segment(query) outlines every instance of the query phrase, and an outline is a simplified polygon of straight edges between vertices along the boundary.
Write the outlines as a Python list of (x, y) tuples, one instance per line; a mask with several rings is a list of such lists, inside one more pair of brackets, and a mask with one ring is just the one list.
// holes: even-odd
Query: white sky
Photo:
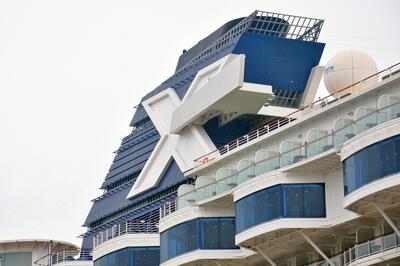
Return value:
[(150, 91), (172, 74), (182, 49), (188, 48), (230, 19), (248, 15), (255, 9), (322, 18), (326, 19), (320, 38), (327, 46), (320, 64), (325, 64), (334, 53), (347, 48), (357, 48), (368, 52), (382, 69), (400, 61), (400, 0), (361, 1), (339, 0), (331, 1), (297, 1), (217, 0), (187, 1), (81, 0), (0, 0), (0, 239), (31, 238), (45, 238), (60, 239), (80, 244), (81, 240), (75, 237), (86, 231), (81, 226), (91, 206), (90, 200), (101, 194), (98, 188), (105, 177), (121, 138), (130, 132), (129, 123), (134, 112), (133, 108), (144, 94)]

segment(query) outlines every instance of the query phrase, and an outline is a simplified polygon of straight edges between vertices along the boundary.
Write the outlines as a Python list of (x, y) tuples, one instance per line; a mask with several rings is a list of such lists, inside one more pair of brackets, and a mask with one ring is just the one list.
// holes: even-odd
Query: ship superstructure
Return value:
[[(125, 265), (153, 266), (200, 265), (273, 265), (286, 266), (309, 265), (400, 265), (400, 85), (399, 64), (377, 72), (372, 61), (363, 53), (352, 51), (340, 55), (325, 67), (319, 65), (324, 46), (318, 39), (324, 20), (260, 11), (255, 11), (247, 17), (231, 20), (179, 56), (175, 73), (158, 87), (143, 97), (131, 121), (132, 133), (124, 137), (102, 186), (104, 193), (93, 201), (93, 206), (84, 224), (88, 229), (83, 236), (83, 250), (92, 250), (94, 266)], [(323, 75), (331, 95), (315, 101), (315, 96)]]

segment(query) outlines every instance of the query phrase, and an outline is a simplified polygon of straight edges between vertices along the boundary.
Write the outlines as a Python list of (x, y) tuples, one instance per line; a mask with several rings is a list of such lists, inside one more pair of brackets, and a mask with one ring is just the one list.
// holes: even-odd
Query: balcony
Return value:
[[(338, 255), (331, 257), (330, 259), (336, 266), (361, 265), (370, 265), (387, 260), (400, 256), (400, 239), (395, 233), (388, 235), (384, 236), (380, 236), (376, 238), (363, 243), (357, 244), (351, 248), (344, 252)], [(305, 265), (310, 266), (330, 266), (326, 261), (319, 261)]]
[(133, 234), (158, 234), (158, 221), (147, 221), (143, 220), (141, 221), (129, 221), (122, 223), (114, 225), (107, 229), (96, 234), (93, 238), (93, 247), (95, 248), (109, 240), (123, 236)]
[(57, 252), (52, 253), (45, 256), (35, 261), (34, 265), (42, 266), (59, 265), (57, 264), (64, 265), (74, 265), (79, 266), (88, 265), (92, 265), (92, 251), (83, 249), (79, 250), (74, 250), (68, 249), (70, 250), (64, 250)]
[(176, 199), (176, 208), (177, 210), (193, 204), (217, 198), (228, 193), (237, 186), (257, 176), (279, 169), (283, 171), (295, 165), (302, 165), (317, 157), (328, 153), (333, 149), (338, 146), (371, 128), (391, 120), (397, 119), (400, 115), (400, 98), (396, 96), (386, 95), (382, 95), (377, 101), (378, 108), (369, 108), (362, 106), (356, 109), (354, 119), (343, 118), (339, 118), (334, 121), (331, 129), (312, 129), (308, 132), (306, 141), (298, 141), (286, 140), (281, 143), (279, 151), (259, 149), (253, 156), (254, 160), (247, 159), (239, 161), (236, 169), (220, 168), (216, 173), (215, 177), (201, 176), (196, 179), (195, 185), (182, 185), (178, 190), (178, 195)]
[[(338, 103), (343, 102), (344, 99), (354, 92), (356, 92), (355, 88), (371, 85), (371, 81), (381, 83), (391, 77), (398, 74), (400, 69), (400, 63), (398, 63), (373, 75), (355, 83), (332, 94), (318, 100), (306, 106), (302, 106), (296, 111), (283, 117), (273, 121), (232, 141), (227, 144), (222, 146), (217, 149), (194, 160), (194, 169), (188, 172), (189, 174), (202, 168), (212, 162), (220, 159), (242, 148), (258, 141), (271, 133), (289, 125), (296, 121), (296, 118), (300, 117), (305, 114), (314, 113)], [(361, 109), (356, 113), (360, 117), (364, 113), (374, 112), (374, 109)], [(366, 125), (360, 125), (360, 128), (357, 127), (356, 131), (362, 131), (364, 126), (370, 127), (374, 126), (374, 122), (371, 123), (367, 122)], [(354, 132), (350, 132), (347, 138), (351, 138)], [(390, 101), (382, 102), (383, 104), (390, 105)], [(383, 115), (382, 119), (389, 119)]]

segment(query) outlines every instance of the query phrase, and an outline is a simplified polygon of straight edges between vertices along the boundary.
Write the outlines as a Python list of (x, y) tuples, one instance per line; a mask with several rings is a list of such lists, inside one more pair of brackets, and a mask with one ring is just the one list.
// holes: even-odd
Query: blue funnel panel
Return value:
[(248, 32), (244, 32), (235, 47), (233, 53), (246, 55), (245, 64), (245, 74), (244, 78), (245, 82), (272, 85), (274, 91), (278, 89), (299, 92), (303, 92), (305, 88), (311, 69), (319, 63), (325, 44), (319, 43), (261, 35)]

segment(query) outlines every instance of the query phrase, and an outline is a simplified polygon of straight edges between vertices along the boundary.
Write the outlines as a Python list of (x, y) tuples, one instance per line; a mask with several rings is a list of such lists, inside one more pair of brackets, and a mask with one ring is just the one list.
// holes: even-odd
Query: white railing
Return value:
[(196, 168), (217, 159), (223, 155), (245, 144), (256, 140), (260, 137), (291, 123), (297, 119), (293, 118), (300, 113), (305, 111), (312, 112), (325, 107), (334, 102), (339, 102), (344, 98), (350, 94), (369, 84), (373, 81), (382, 82), (382, 80), (392, 76), (400, 71), (400, 62), (390, 67), (374, 74), (345, 88), (318, 100), (308, 105), (300, 107), (298, 110), (284, 117), (275, 120), (255, 130), (232, 141), (227, 144), (220, 147), (213, 151), (194, 160), (194, 168)]
[(93, 238), (93, 247), (96, 247), (101, 244), (107, 241), (120, 236), (130, 234), (158, 234), (158, 222), (150, 221), (143, 221), (136, 222), (138, 221), (129, 221), (119, 224), (114, 225), (106, 230), (98, 232)]
[(79, 249), (77, 250), (73, 249), (71, 250), (64, 250), (57, 252), (52, 253), (45, 256), (39, 259), (34, 262), (35, 265), (44, 266), (49, 266), (54, 265), (65, 262), (74, 261), (92, 261), (92, 250)]
[[(400, 248), (400, 238), (394, 232), (393, 234), (382, 236), (376, 238), (363, 243), (357, 244), (351, 248), (344, 252), (338, 255), (337, 254), (329, 259), (337, 266), (347, 266), (356, 261), (360, 259), (364, 258), (397, 248)], [(329, 266), (329, 264), (325, 261), (312, 262), (314, 263), (307, 264), (307, 266)], [(400, 257), (400, 252), (398, 254)]]
[(176, 201), (174, 200), (172, 201), (167, 202), (160, 206), (160, 210), (159, 208), (160, 214), (160, 219), (164, 218), (165, 217), (174, 212), (175, 212), (176, 208)]

